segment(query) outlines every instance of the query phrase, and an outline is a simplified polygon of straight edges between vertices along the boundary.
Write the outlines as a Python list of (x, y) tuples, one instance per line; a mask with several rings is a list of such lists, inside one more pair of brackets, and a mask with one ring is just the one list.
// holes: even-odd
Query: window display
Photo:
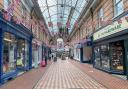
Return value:
[(95, 62), (95, 66), (96, 66), (100, 67), (101, 65), (100, 52), (100, 47), (95, 47), (94, 50)]
[(38, 45), (34, 43), (32, 46), (32, 52), (33, 56), (32, 54), (32, 60), (34, 64), (35, 61), (35, 55), (38, 49)]
[(4, 43), (3, 56), (3, 72), (5, 73), (13, 70), (16, 68), (16, 64), (15, 66), (16, 62), (15, 64), (16, 60), (15, 57), (16, 43), (15, 36), (9, 33), (5, 32), (4, 35)]
[(110, 67), (109, 54), (109, 45), (101, 45), (101, 53), (100, 51), (101, 55), (101, 64), (103, 68), (105, 68), (109, 69)]
[(117, 41), (119, 42), (115, 42), (110, 44), (111, 54), (111, 69), (114, 70), (122, 70), (123, 72), (123, 63), (124, 53), (123, 44), (124, 46), (123, 41)]
[(24, 62), (25, 66), (27, 66), (29, 65), (29, 45), (28, 41), (25, 40), (25, 64)]
[(29, 46), (27, 41), (21, 38), (18, 38), (17, 41), (17, 67), (24, 67), (28, 65), (29, 55)]
[(77, 58), (80, 62), (80, 49), (76, 49), (76, 52)]
[(24, 56), (25, 44), (25, 40), (20, 38), (18, 38), (17, 41), (17, 67), (23, 67), (24, 65)]
[(33, 48), (32, 52), (33, 56), (32, 54), (32, 60), (33, 66), (37, 66), (35, 67), (39, 66), (37, 65), (39, 61), (39, 46), (37, 44), (33, 44)]

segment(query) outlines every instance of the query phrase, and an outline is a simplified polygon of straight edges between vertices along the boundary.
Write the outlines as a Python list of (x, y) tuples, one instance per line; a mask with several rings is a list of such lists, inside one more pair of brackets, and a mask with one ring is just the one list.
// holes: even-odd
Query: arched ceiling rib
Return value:
[[(58, 5), (62, 6), (60, 5), (62, 4), (59, 4), (55, 5), (49, 6), (49, 8), (58, 7)], [(43, 6), (40, 8), (43, 8), (42, 11), (43, 14), (47, 9), (48, 8), (44, 8)], [(73, 6), (65, 5), (65, 7), (71, 8)], [(80, 12), (77, 8), (74, 8), (79, 14)]]

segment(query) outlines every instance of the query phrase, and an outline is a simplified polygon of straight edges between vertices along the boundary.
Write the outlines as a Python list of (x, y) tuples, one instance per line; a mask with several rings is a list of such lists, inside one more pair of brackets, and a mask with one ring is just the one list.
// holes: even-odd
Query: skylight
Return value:
[[(69, 21), (70, 21), (70, 27), (67, 28), (69, 28), (69, 32), (71, 32), (72, 29), (80, 14), (87, 2), (86, 0), (38, 0), (38, 3), (42, 12), (42, 14), (44, 17), (50, 32), (57, 32), (58, 28), (61, 26), (62, 27), (67, 27), (66, 23)], [(58, 26), (59, 24), (60, 26)]]

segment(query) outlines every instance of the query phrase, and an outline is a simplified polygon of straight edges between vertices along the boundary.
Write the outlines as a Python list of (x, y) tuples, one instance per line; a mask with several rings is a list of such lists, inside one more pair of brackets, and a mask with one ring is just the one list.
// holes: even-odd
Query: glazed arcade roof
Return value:
[(80, 13), (81, 13), (84, 6), (87, 5), (88, 0), (38, 0), (38, 3), (41, 10), (42, 14), (44, 17), (47, 24), (48, 28), (50, 32), (58, 32), (58, 28), (59, 26), (64, 27), (68, 26), (66, 24), (68, 22), (70, 22), (70, 26), (68, 27), (69, 29), (69, 31), (70, 33), (75, 23), (80, 15)]

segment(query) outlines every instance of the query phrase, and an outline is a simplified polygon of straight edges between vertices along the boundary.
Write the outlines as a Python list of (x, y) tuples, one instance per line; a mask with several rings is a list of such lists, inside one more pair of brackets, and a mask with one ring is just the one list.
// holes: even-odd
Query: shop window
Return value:
[(100, 28), (102, 25), (102, 23), (104, 15), (103, 8), (100, 8), (99, 13), (98, 11), (98, 15), (99, 19), (98, 17), (98, 24)]
[(77, 57), (79, 60), (80, 56), (80, 49), (77, 48), (76, 51)]
[(95, 66), (100, 67), (101, 65), (100, 52), (100, 47), (95, 47), (94, 50), (95, 63)]
[(17, 67), (24, 67), (28, 66), (29, 54), (29, 47), (28, 43), (25, 39), (19, 38), (17, 40)]
[(9, 1), (11, 0), (4, 0), (4, 8), (6, 11), (11, 2)]
[(124, 48), (123, 44), (124, 46), (123, 41), (117, 41), (119, 42), (115, 42), (110, 44), (111, 56), (111, 69), (114, 70), (119, 70), (123, 71), (123, 63), (124, 54), (124, 50), (123, 46)]
[(29, 65), (29, 43), (26, 39), (25, 42), (25, 64), (24, 62), (25, 66), (27, 66)]
[[(21, 5), (22, 11), (21, 12), (23, 21), (24, 20), (28, 19), (27, 18), (27, 11), (23, 3)], [(26, 25), (24, 22), (23, 25)]]
[(15, 64), (16, 60), (15, 55), (16, 45), (16, 41), (15, 36), (9, 33), (5, 32), (4, 35), (4, 42), (3, 55), (3, 71), (4, 73), (9, 72), (15, 70), (16, 66), (16, 62)]
[(101, 49), (100, 54), (101, 52), (100, 56), (101, 54), (101, 64), (103, 68), (105, 68), (110, 69), (110, 65), (109, 54), (109, 45), (101, 45)]
[(32, 48), (33, 48), (32, 52), (33, 56), (32, 54), (33, 59), (32, 57), (32, 62), (35, 63), (38, 59), (39, 61), (38, 55), (39, 57), (39, 49), (38, 51), (39, 47), (37, 44), (33, 44)]
[(115, 16), (117, 16), (121, 14), (124, 10), (123, 5), (123, 0), (114, 0), (114, 8)]

